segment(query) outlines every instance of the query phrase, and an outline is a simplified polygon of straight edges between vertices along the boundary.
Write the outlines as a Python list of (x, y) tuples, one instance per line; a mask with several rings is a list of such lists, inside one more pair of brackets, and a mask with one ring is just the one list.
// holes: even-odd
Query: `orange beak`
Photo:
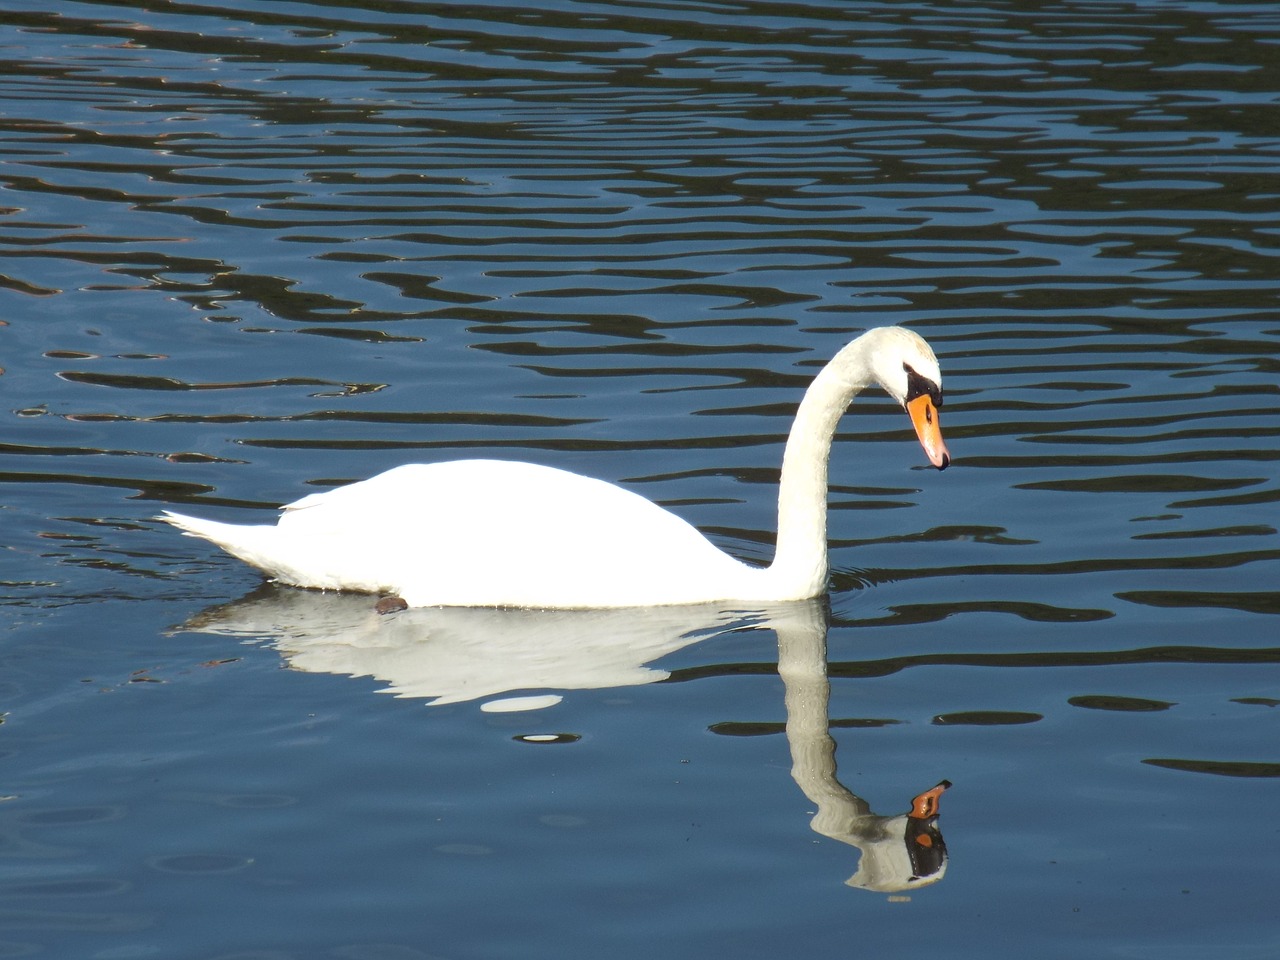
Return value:
[(912, 802), (911, 812), (907, 815), (913, 819), (927, 819), (937, 816), (939, 812), (939, 799), (942, 793), (952, 785), (949, 781), (943, 780), (931, 789), (915, 797)]
[(950, 464), (950, 457), (941, 433), (938, 411), (928, 394), (922, 394), (906, 403), (905, 407), (910, 416), (919, 440), (931, 463), (939, 470), (945, 469)]

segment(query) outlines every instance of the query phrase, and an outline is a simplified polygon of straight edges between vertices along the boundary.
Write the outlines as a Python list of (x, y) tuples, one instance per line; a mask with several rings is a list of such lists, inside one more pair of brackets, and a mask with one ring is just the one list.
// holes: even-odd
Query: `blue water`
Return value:
[[(0, 900), (0, 957), (229, 960), (833, 955), (1254, 960), (1280, 954), (1276, 920), (1280, 572), (1276, 464), (1280, 457), (1280, 14), (1265, 3), (865, 3), (143, 3), (18, 1), (0, 10), (0, 523)], [(780, 446), (804, 385), (839, 347), (869, 325), (906, 323), (932, 342), (943, 366), (950, 470), (932, 471), (891, 400), (868, 392), (843, 419), (832, 460), (830, 597), (790, 608), (612, 612), (418, 611), (378, 618), (367, 600), (263, 586), (253, 571), (153, 519), (165, 507), (242, 522), (267, 522), (278, 504), (409, 461), (485, 455), (533, 460), (613, 480), (673, 508), (738, 557), (770, 558)], [(936, 835), (902, 841), (911, 798), (945, 779)]]

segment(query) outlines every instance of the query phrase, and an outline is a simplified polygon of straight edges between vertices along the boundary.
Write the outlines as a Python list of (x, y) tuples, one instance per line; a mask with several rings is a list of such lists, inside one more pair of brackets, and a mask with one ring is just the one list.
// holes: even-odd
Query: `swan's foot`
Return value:
[(386, 596), (378, 598), (374, 609), (378, 614), (383, 615), (401, 611), (408, 608), (407, 602), (402, 598), (398, 596)]

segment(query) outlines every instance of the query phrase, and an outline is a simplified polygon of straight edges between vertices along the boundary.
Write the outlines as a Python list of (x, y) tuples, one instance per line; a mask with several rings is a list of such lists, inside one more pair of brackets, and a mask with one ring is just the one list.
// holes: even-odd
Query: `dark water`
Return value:
[[(1274, 958), (1280, 776), (1280, 482), (1280, 11), (1267, 2), (466, 4), (397, 2), (19, 3), (0, 12), (2, 511), (0, 957), (406, 960), (410, 958), (732, 956)], [(931, 340), (944, 364), (952, 470), (928, 470), (901, 413), (879, 394), (856, 401), (833, 453), (831, 602), (785, 610), (577, 615), (426, 611), (379, 622), (363, 600), (267, 589), (245, 568), (151, 519), (165, 505), (243, 521), (305, 493), (414, 459), (516, 456), (613, 479), (671, 506), (740, 557), (769, 557), (780, 443), (807, 378), (854, 333), (883, 323), (907, 323)], [(910, 798), (945, 778), (940, 836), (914, 842), (922, 881), (891, 889)]]

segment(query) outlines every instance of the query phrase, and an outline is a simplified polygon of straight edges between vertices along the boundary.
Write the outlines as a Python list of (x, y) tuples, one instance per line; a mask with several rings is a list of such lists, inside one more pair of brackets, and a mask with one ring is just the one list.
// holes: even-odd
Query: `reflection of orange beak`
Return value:
[(913, 819), (927, 819), (937, 816), (939, 811), (939, 799), (942, 793), (952, 785), (949, 781), (943, 780), (934, 787), (914, 798), (912, 802), (912, 808), (908, 816)]
[(922, 394), (905, 403), (906, 409), (910, 416), (919, 440), (931, 463), (940, 470), (945, 469), (950, 464), (950, 457), (941, 433), (938, 412), (928, 394)]

